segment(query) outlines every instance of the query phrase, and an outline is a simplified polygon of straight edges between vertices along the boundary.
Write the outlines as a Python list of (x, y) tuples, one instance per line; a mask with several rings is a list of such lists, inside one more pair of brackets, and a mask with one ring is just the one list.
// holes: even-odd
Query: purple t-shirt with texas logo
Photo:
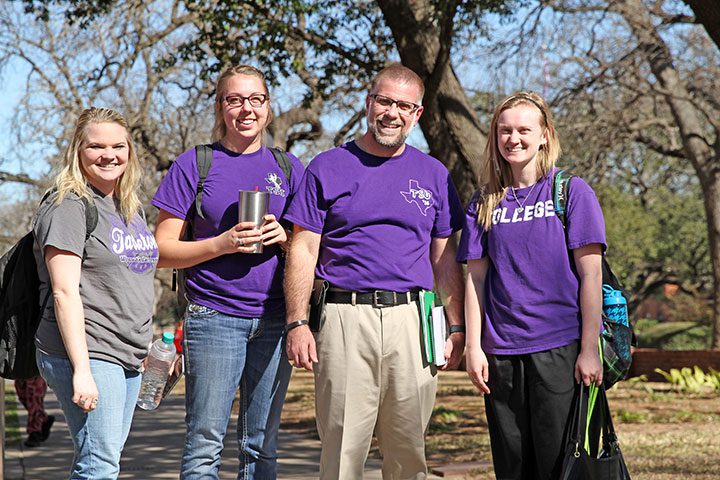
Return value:
[(567, 210), (567, 238), (561, 222), (555, 213), (551, 193), (552, 175), (548, 174), (532, 187), (516, 189), (517, 199), (510, 190), (493, 212), (491, 229), (486, 233), (477, 221), (477, 192), (469, 204), (457, 256), (458, 262), (489, 257), (490, 263), (486, 278), (485, 299), (485, 317), (482, 330), (482, 348), (487, 353), (499, 355), (534, 353), (566, 345), (580, 338), (579, 280), (572, 268), (568, 251), (596, 243), (605, 248), (605, 232), (602, 211), (594, 192), (580, 177), (574, 177), (569, 184)]
[[(284, 314), (284, 297), (282, 284), (283, 262), (279, 245), (265, 247), (262, 254), (231, 254), (218, 257), (186, 269), (187, 292), (188, 300), (229, 315), (252, 318)], [(270, 194), (268, 211), (281, 220), (302, 176), (303, 167), (299, 160), (290, 154), (292, 172), (290, 184), (270, 151), (264, 146), (254, 153), (240, 154), (225, 149), (219, 141), (213, 144), (213, 162), (204, 185), (202, 209), (205, 218), (194, 215), (195, 238), (199, 240), (217, 236), (238, 223), (238, 195), (240, 190), (255, 190), (266, 191)], [(194, 204), (198, 174), (194, 147), (178, 156), (160, 185), (152, 201), (154, 206), (182, 219), (194, 214)]]
[(430, 262), (429, 251), (432, 237), (447, 237), (462, 227), (463, 213), (454, 185), (446, 168), (436, 159), (408, 145), (400, 156), (387, 158), (373, 156), (361, 150), (353, 141), (318, 155), (308, 166), (297, 194), (288, 210), (286, 218), (304, 228), (322, 235), (316, 274), (336, 287), (357, 291), (368, 291), (379, 289), (403, 292), (418, 288), (431, 289), (433, 285), (433, 274)]

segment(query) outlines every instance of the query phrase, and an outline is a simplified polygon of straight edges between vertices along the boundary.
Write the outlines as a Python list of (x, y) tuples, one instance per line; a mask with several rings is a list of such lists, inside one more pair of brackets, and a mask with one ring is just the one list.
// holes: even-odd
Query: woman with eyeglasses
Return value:
[[(184, 152), (174, 161), (151, 203), (160, 209), (156, 231), (160, 254), (159, 266), (185, 269), (187, 305), (183, 326), (186, 381), (186, 419), (187, 429), (180, 479), (218, 478), (223, 441), (236, 392), (240, 386), (239, 412), (237, 429), (240, 454), (239, 479), (276, 479), (277, 439), (281, 412), (291, 370), (284, 348), (285, 307), (282, 280), (284, 265), (283, 250), (288, 247), (289, 235), (279, 222), (300, 181), (303, 167), (297, 158), (291, 156), (292, 173), (290, 182), (271, 152), (263, 143), (263, 135), (272, 118), (268, 89), (264, 74), (250, 65), (228, 67), (217, 80), (211, 167), (205, 180), (201, 201), (201, 212), (196, 211), (196, 195), (199, 178), (195, 148)], [(240, 190), (269, 191), (269, 207), (262, 226), (258, 228), (251, 222), (238, 222), (238, 194)], [(193, 240), (182, 240), (188, 222), (192, 222)], [(255, 253), (254, 242), (263, 242), (263, 253)]]

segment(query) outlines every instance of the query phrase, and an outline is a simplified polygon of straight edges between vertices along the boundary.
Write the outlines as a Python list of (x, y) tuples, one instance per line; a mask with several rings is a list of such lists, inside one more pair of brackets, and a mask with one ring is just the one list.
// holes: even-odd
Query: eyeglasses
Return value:
[(266, 102), (268, 100), (268, 96), (264, 94), (255, 93), (249, 96), (244, 96), (233, 94), (227, 96), (223, 99), (226, 104), (230, 107), (239, 107), (245, 104), (246, 99), (252, 108), (259, 108), (263, 106)]
[(376, 94), (370, 94), (369, 97), (373, 99), (376, 104), (382, 107), (387, 109), (391, 108), (394, 103), (396, 105), (399, 112), (404, 115), (410, 115), (416, 112), (421, 106), (411, 102), (395, 100), (391, 98), (382, 95)]

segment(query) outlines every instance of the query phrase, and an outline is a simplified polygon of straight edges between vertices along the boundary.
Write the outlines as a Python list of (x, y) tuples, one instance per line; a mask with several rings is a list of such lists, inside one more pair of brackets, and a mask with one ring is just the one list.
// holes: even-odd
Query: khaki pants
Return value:
[(426, 479), (426, 469), (424, 436), (432, 411), (437, 387), (436, 368), (423, 363), (417, 303), (407, 305), (375, 309), (370, 305), (329, 304), (325, 305), (325, 320), (323, 328), (316, 336), (319, 363), (315, 367), (316, 415), (318, 429), (322, 443), (320, 480), (358, 480), (362, 478), (365, 463), (374, 431), (383, 457), (383, 479)]

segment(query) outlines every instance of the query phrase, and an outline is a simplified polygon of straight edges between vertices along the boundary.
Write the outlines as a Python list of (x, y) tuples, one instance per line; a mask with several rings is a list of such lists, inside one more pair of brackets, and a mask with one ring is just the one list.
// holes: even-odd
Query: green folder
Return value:
[(433, 333), (432, 328), (432, 309), (434, 305), (435, 295), (434, 291), (421, 290), (419, 298), (421, 316), (420, 320), (423, 342), (424, 358), (429, 363), (434, 363)]

